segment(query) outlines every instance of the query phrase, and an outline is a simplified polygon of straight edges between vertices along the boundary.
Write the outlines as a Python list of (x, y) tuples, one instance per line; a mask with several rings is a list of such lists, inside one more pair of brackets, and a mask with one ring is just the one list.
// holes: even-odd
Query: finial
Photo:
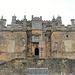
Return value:
[(53, 14), (53, 19), (55, 19), (54, 15)]
[(24, 15), (24, 21), (26, 19), (26, 15)]
[(54, 14), (53, 16), (53, 20), (55, 20)]
[(25, 11), (24, 20), (26, 19), (26, 13)]
[(3, 16), (2, 14), (1, 20), (3, 20)]
[(32, 15), (32, 20), (34, 16), (35, 15)]

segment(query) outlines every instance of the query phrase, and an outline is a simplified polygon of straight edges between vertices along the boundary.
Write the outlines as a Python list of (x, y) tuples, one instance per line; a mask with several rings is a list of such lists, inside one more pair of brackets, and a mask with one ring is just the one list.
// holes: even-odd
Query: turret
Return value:
[(27, 22), (26, 15), (24, 15), (23, 24), (23, 29), (27, 28), (26, 27)]
[(42, 29), (42, 16), (38, 17), (34, 17), (32, 14), (32, 29), (38, 28), (36, 29)]
[(34, 16), (35, 15), (32, 15), (32, 20)]
[(16, 15), (12, 16), (12, 25), (16, 24), (16, 16), (14, 16)]
[(24, 15), (23, 25), (26, 25), (27, 19), (26, 20), (26, 15)]
[(61, 16), (58, 15), (57, 19), (61, 21)]
[(61, 16), (57, 15), (59, 16), (56, 18), (57, 23), (55, 24), (58, 24), (59, 27), (62, 23)]
[(55, 20), (54, 14), (53, 17), (52, 21), (54, 22)]
[(0, 20), (0, 27), (4, 27), (6, 24), (6, 19), (3, 19), (3, 14)]
[(24, 15), (24, 20), (26, 20), (26, 15)]
[(73, 27), (75, 24), (75, 20), (73, 19), (71, 19), (71, 23)]

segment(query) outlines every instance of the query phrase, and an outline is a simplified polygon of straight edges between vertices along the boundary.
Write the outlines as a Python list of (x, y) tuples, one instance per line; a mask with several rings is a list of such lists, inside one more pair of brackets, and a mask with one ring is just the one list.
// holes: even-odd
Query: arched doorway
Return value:
[(39, 49), (37, 48), (35, 48), (35, 55), (39, 55)]

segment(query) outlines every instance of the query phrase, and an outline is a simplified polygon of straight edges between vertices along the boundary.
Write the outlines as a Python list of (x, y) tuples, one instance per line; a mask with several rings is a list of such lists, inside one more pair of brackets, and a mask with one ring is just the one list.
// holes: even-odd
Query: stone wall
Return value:
[(27, 45), (27, 37), (26, 32), (20, 32), (22, 31), (18, 32), (14, 32), (6, 31), (7, 32), (3, 31), (1, 32), (0, 33), (0, 60), (9, 60), (19, 57), (20, 58), (24, 57), (25, 54), (24, 53), (25, 50), (28, 50), (26, 49)]
[(56, 74), (61, 75), (75, 75), (75, 60), (67, 59), (14, 59), (14, 60), (7, 62), (6, 63), (2, 65), (0, 63), (0, 75), (28, 75), (29, 71), (28, 73), (28, 69), (33, 68), (34, 69), (39, 68), (37, 69), (43, 68), (41, 69), (46, 68), (47, 69), (48, 67), (48, 71), (49, 75), (58, 75)]
[[(73, 31), (69, 32), (71, 31), (66, 32), (68, 31), (56, 31), (52, 33), (51, 38), (51, 44), (52, 56), (55, 57), (56, 56), (58, 58), (70, 58), (74, 59), (75, 57), (75, 41), (74, 43), (75, 39), (74, 36), (75, 38), (75, 32)], [(55, 55), (55, 53), (56, 53), (56, 54)]]

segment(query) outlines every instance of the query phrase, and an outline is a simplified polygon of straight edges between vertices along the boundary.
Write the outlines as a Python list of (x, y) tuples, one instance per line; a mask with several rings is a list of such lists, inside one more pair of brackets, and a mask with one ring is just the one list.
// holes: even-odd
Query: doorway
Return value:
[(39, 55), (39, 49), (37, 48), (35, 48), (35, 55)]

